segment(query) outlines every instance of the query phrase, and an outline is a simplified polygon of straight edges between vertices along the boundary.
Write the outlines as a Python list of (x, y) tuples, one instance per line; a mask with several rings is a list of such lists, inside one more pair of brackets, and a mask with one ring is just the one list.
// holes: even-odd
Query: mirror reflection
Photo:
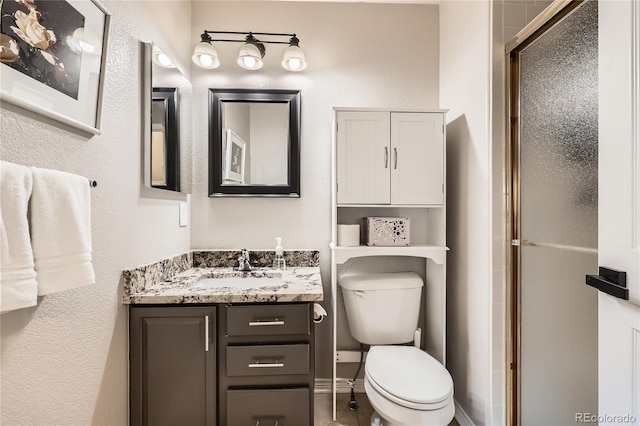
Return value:
[(180, 155), (180, 148), (177, 110), (178, 100), (178, 88), (171, 88), (153, 87), (152, 92), (151, 119), (151, 187), (174, 190), (180, 190), (180, 169), (179, 165)]
[(209, 196), (267, 196), (300, 197), (300, 91), (290, 90), (215, 89), (210, 89), (209, 174)]
[(239, 184), (248, 185), (256, 184), (267, 185), (287, 185), (288, 154), (289, 108), (288, 104), (276, 103), (225, 102), (222, 107), (222, 136), (223, 140), (222, 153), (223, 166), (221, 171), (222, 185), (235, 185)]
[(191, 139), (188, 124), (191, 119), (191, 111), (190, 102), (192, 90), (191, 83), (174, 64), (172, 58), (163, 52), (157, 44), (145, 44), (145, 59), (148, 63), (150, 71), (150, 85), (148, 98), (149, 108), (148, 132), (145, 138), (145, 159), (144, 182), (146, 187), (185, 193), (189, 193), (191, 189)]

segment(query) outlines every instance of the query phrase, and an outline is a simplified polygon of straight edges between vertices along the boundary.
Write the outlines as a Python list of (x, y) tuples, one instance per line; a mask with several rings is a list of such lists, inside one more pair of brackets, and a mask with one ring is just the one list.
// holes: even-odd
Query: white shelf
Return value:
[(342, 264), (351, 258), (367, 256), (409, 256), (427, 258), (432, 259), (436, 264), (444, 265), (446, 261), (446, 253), (449, 249), (444, 246), (438, 246), (423, 244), (417, 244), (409, 246), (390, 247), (370, 246), (363, 245), (350, 247), (344, 247), (331, 243), (330, 246), (334, 254), (334, 259), (337, 264)]
[(419, 204), (421, 205), (413, 204), (353, 204), (337, 204), (338, 209), (339, 208), (397, 208), (441, 208), (444, 206), (441, 204)]

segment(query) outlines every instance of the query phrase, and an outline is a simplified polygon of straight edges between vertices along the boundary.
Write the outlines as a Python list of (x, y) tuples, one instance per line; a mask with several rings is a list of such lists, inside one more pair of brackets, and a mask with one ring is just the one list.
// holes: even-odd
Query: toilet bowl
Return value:
[(453, 396), (453, 382), (450, 375), (443, 365), (428, 354), (412, 346), (373, 346), (369, 351), (365, 368), (365, 391), (372, 406), (383, 420), (382, 426), (446, 426), (453, 419), (455, 412)]
[(444, 366), (428, 354), (413, 346), (402, 345), (413, 341), (418, 322), (423, 281), (418, 275), (412, 272), (369, 274), (342, 277), (338, 282), (342, 289), (349, 328), (353, 337), (361, 343), (372, 345), (365, 363), (365, 391), (371, 404), (382, 419), (382, 424), (373, 416), (371, 426), (447, 426), (455, 414), (453, 396), (453, 381)]

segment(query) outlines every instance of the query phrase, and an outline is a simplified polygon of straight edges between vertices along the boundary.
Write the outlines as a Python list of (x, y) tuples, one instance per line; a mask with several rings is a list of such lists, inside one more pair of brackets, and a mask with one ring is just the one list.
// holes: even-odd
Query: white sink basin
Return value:
[(283, 280), (279, 277), (253, 277), (230, 277), (208, 278), (204, 278), (197, 282), (193, 287), (200, 288), (220, 288), (224, 287), (243, 288), (242, 289), (269, 286), (276, 286), (282, 284)]

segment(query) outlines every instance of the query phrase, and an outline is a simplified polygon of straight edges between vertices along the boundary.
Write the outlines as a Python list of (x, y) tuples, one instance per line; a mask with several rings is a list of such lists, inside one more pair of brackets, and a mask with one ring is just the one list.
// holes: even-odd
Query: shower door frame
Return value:
[(521, 353), (521, 261), (520, 238), (521, 233), (520, 220), (520, 143), (519, 136), (520, 98), (520, 52), (575, 9), (586, 0), (556, 0), (517, 34), (514, 38), (505, 45), (506, 85), (505, 113), (506, 117), (506, 153), (505, 160), (507, 184), (507, 238), (506, 263), (507, 267), (506, 286), (506, 387), (505, 391), (506, 403), (506, 425), (521, 425), (521, 371), (520, 367)]

